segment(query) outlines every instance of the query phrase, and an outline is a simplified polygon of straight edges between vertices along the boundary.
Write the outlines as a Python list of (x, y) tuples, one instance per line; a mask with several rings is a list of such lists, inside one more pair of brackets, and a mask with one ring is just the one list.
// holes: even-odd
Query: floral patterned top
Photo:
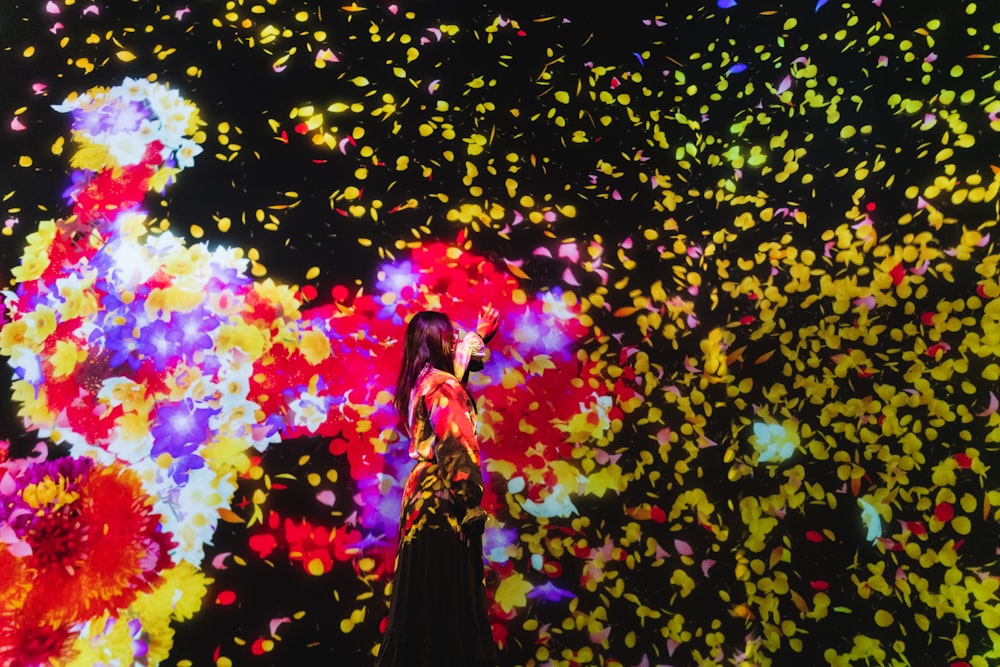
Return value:
[(425, 526), (431, 514), (437, 522), (443, 516), (449, 528), (457, 533), (482, 529), (486, 516), (480, 505), (483, 493), (479, 446), (475, 435), (476, 423), (475, 405), (462, 383), (452, 374), (428, 367), (421, 375), (411, 397), (409, 421), (410, 456), (418, 462), (404, 486), (400, 532), (400, 541), (408, 541)]

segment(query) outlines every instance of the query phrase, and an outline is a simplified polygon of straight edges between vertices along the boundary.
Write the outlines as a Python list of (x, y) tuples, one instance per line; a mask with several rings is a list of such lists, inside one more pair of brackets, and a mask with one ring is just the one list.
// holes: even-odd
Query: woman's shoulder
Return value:
[(453, 374), (434, 368), (429, 368), (422, 376), (418, 384), (417, 391), (422, 394), (426, 395), (438, 392), (450, 394), (457, 392), (465, 392), (461, 383)]

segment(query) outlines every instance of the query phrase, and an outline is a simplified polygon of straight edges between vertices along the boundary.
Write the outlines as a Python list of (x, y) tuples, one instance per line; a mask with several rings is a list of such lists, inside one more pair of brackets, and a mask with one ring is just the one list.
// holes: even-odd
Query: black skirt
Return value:
[(408, 541), (402, 544), (398, 552), (386, 629), (375, 667), (496, 667), (497, 658), (487, 611), (481, 537), (463, 538), (440, 516), (432, 513), (427, 515), (428, 522)]

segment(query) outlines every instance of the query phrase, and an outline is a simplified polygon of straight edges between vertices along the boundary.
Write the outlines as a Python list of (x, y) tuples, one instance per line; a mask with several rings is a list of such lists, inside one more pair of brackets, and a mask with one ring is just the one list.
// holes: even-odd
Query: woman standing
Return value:
[(483, 355), (486, 341), (498, 327), (498, 313), (489, 306), (480, 313), (476, 331), (460, 341), (447, 315), (428, 311), (416, 314), (408, 325), (394, 403), (405, 431), (410, 437), (409, 455), (417, 462), (404, 487), (396, 564), (386, 630), (376, 663), (377, 667), (417, 666), (444, 667), (496, 666), (496, 653), (487, 613), (481, 538), (486, 515), (480, 505), (483, 489), (474, 404), (461, 381), (471, 359)]

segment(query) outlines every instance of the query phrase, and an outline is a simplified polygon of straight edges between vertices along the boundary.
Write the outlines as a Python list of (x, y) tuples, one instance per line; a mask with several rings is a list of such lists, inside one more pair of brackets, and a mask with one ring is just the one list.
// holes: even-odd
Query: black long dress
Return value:
[(485, 514), (480, 506), (483, 492), (474, 406), (464, 386), (452, 375), (434, 368), (424, 371), (411, 397), (410, 434), (410, 455), (418, 461), (404, 488), (397, 556), (386, 629), (375, 667), (494, 667), (497, 660), (487, 609), (481, 535)]

